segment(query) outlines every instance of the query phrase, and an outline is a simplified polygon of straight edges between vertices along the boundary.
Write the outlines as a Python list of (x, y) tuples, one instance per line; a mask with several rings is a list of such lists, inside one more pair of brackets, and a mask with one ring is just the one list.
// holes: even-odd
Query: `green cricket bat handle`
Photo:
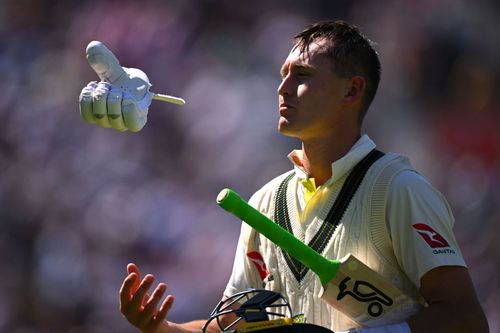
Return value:
[(239, 218), (284, 250), (318, 275), (322, 284), (325, 285), (334, 278), (340, 266), (340, 261), (327, 259), (277, 224), (250, 205), (244, 200), (234, 191), (226, 188), (221, 191), (217, 197), (217, 204), (221, 207)]

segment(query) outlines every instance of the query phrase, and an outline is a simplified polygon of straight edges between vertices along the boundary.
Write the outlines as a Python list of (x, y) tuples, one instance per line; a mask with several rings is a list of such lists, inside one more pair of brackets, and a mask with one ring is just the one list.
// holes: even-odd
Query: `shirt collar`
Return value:
[[(328, 185), (340, 179), (348, 172), (363, 158), (372, 150), (376, 147), (375, 143), (365, 134), (352, 146), (348, 153), (338, 160), (332, 163), (332, 177), (323, 185)], [(294, 171), (299, 179), (305, 179), (309, 177), (299, 161), (303, 160), (302, 159), (303, 154), (302, 150), (293, 150), (288, 156), (289, 159), (294, 166)]]

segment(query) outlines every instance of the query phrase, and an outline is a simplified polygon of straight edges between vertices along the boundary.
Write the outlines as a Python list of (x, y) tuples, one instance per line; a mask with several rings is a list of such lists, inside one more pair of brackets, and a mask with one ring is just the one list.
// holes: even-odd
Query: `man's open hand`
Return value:
[(154, 280), (154, 276), (150, 274), (146, 275), (141, 282), (141, 276), (138, 267), (134, 264), (128, 264), (127, 269), (128, 275), (124, 280), (120, 290), (120, 311), (130, 323), (144, 333), (168, 333), (168, 322), (165, 320), (172, 306), (174, 299), (173, 295), (168, 295), (159, 307), (159, 305), (164, 294), (165, 294), (167, 287), (165, 283), (159, 283), (155, 290), (149, 296), (148, 292), (152, 287)]

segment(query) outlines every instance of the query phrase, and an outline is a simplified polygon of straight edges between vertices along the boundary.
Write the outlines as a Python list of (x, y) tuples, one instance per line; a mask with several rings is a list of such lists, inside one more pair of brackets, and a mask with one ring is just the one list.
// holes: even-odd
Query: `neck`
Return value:
[(302, 163), (303, 167), (311, 178), (315, 178), (315, 182), (317, 186), (324, 184), (332, 175), (332, 169), (331, 164), (346, 155), (351, 148), (361, 136), (359, 132), (348, 136), (344, 136), (340, 138), (331, 138), (307, 141), (302, 141), (302, 148), (303, 152)]

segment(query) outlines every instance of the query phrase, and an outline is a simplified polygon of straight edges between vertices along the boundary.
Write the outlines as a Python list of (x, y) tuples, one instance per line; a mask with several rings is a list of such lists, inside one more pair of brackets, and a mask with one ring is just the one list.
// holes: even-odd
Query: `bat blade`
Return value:
[(375, 327), (403, 321), (407, 319), (421, 308), (420, 304), (366, 265), (350, 253), (340, 260), (341, 264), (339, 269), (335, 277), (323, 286), (320, 296), (326, 303), (342, 312), (356, 322), (367, 327)]

